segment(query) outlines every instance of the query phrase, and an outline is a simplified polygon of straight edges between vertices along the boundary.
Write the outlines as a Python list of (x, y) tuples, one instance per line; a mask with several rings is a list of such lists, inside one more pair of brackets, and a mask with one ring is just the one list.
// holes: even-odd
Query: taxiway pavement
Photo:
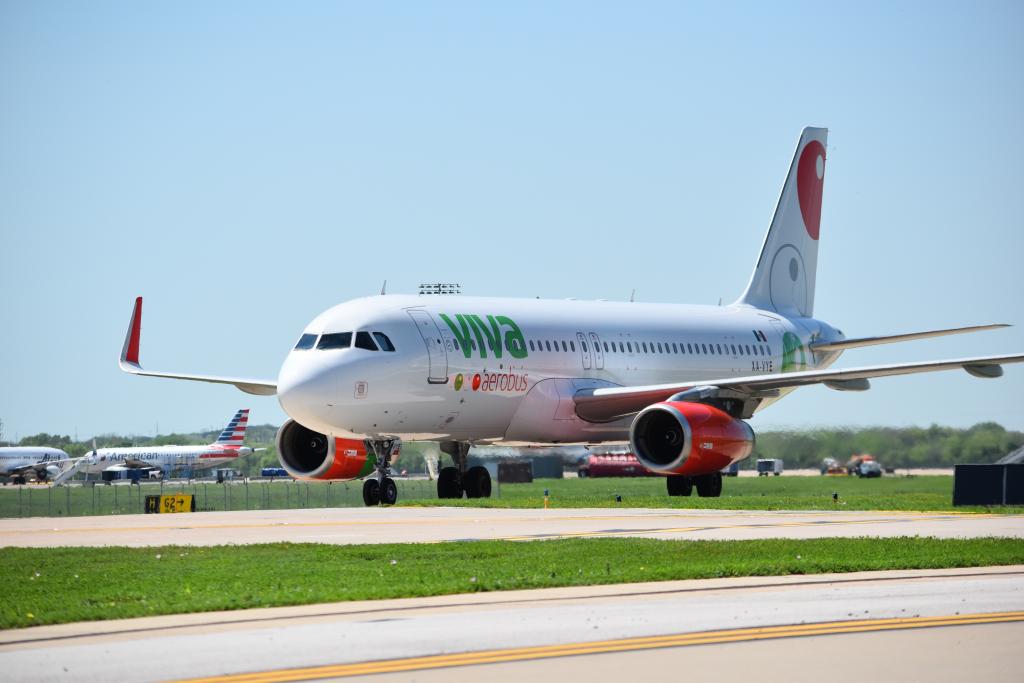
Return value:
[(724, 539), (928, 536), (951, 538), (994, 536), (1024, 538), (1024, 515), (1003, 515), (911, 512), (775, 511), (632, 509), (512, 509), (395, 507), (391, 508), (335, 508), (84, 517), (0, 519), (0, 547), (206, 545), (282, 542), (311, 542), (337, 544), (391, 543), (497, 539), (527, 540), (575, 537), (602, 537), (625, 536), (676, 539)]

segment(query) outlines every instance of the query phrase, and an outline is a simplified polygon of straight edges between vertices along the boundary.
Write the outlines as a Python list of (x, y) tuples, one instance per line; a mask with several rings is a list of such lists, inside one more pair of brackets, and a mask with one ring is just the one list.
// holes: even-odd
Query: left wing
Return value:
[(212, 383), (230, 384), (247, 393), (259, 395), (276, 395), (276, 382), (253, 379), (161, 372), (143, 370), (139, 362), (142, 303), (142, 297), (137, 297), (130, 324), (126, 335), (119, 362), (119, 366), (121, 370), (130, 374), (197, 381)]
[(610, 421), (636, 412), (651, 404), (666, 400), (681, 392), (692, 392), (692, 399), (684, 396), (683, 400), (699, 400), (703, 391), (726, 390), (732, 395), (753, 399), (769, 397), (779, 390), (813, 384), (824, 384), (836, 390), (863, 390), (869, 387), (867, 380), (871, 378), (930, 372), (962, 368), (975, 377), (994, 378), (1002, 375), (1002, 364), (1024, 362), (1024, 354), (1013, 355), (975, 357), (950, 360), (869, 366), (859, 368), (815, 370), (712, 380), (690, 383), (584, 389), (574, 395), (577, 415), (582, 419), (594, 422)]

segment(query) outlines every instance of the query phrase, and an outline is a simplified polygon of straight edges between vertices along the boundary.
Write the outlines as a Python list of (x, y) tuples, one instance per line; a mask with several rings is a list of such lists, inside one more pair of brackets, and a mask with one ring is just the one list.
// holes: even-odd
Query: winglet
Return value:
[(136, 298), (131, 319), (125, 339), (120, 358), (120, 365), (123, 370), (130, 371), (126, 366), (127, 365), (135, 369), (141, 369), (139, 362), (139, 354), (141, 326), (142, 304), (142, 296)]

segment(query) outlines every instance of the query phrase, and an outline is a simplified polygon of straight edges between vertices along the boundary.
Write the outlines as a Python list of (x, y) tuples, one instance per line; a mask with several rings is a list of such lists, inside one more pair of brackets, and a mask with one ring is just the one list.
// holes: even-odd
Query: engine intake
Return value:
[(755, 439), (753, 431), (746, 422), (732, 417), (714, 406), (698, 403), (676, 401), (654, 404), (641, 411), (633, 421), (630, 432), (630, 440), (633, 451), (641, 463), (650, 470), (665, 474), (680, 474), (694, 476), (713, 473), (749, 456), (753, 449)]
[(375, 460), (373, 456), (368, 454), (364, 443), (357, 439), (345, 439), (316, 432), (292, 420), (288, 420), (279, 429), (276, 436), (279, 463), (293, 477), (303, 479), (348, 480), (365, 476), (372, 471)]

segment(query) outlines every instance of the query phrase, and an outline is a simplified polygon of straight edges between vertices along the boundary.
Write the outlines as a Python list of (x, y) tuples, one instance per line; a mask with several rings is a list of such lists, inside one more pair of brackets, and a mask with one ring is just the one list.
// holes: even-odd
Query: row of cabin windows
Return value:
[(395, 352), (395, 348), (389, 337), (381, 332), (358, 331), (354, 334), (350, 332), (328, 333), (321, 335), (307, 333), (302, 335), (294, 347), (295, 350), (307, 350), (315, 347), (319, 350), (341, 349), (353, 347), (371, 351)]
[[(600, 343), (605, 353), (652, 353), (667, 354), (716, 355), (731, 355), (771, 356), (771, 350), (769, 345), (730, 344), (712, 343), (657, 342), (605, 341)], [(559, 343), (562, 351), (575, 351), (575, 344), (571, 341), (539, 341), (529, 340), (530, 351), (559, 351)], [(582, 349), (585, 353), (590, 350), (587, 342), (581, 341)], [(596, 350), (601, 351), (600, 346)]]

